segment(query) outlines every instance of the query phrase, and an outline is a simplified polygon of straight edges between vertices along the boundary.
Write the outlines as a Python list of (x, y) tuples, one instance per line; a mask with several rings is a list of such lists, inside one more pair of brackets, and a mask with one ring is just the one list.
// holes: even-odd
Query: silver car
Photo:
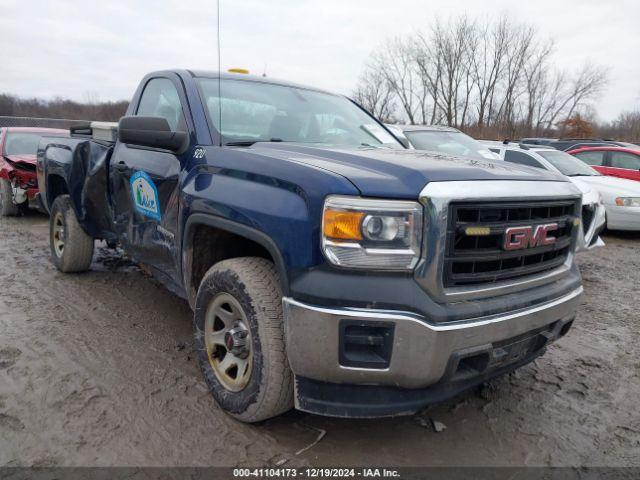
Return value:
[(386, 125), (406, 147), (421, 150), (431, 151), (458, 156), (464, 156), (482, 160), (492, 160), (498, 158), (486, 146), (455, 128), (443, 126), (415, 125)]

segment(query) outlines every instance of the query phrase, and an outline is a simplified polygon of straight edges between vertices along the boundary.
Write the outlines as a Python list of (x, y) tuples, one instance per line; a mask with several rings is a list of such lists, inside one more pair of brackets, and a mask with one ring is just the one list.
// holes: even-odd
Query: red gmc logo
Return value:
[(545, 224), (547, 225), (529, 226), (511, 227), (505, 230), (504, 250), (516, 250), (528, 248), (533, 248), (539, 246), (550, 245), (556, 242), (556, 238), (548, 234), (558, 229), (558, 223)]

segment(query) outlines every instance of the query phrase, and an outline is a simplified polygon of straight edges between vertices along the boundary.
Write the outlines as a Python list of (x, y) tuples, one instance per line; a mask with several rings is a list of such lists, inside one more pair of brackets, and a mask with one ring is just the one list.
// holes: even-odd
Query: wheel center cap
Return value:
[(224, 341), (227, 351), (240, 358), (246, 358), (250, 352), (247, 343), (247, 330), (240, 326), (236, 326), (225, 333)]

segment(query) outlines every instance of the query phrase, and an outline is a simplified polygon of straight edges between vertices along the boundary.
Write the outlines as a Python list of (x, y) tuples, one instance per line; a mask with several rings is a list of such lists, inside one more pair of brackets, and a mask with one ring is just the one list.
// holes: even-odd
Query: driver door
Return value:
[[(112, 158), (110, 173), (110, 180), (115, 221), (121, 244), (136, 261), (149, 265), (174, 281), (178, 280), (178, 266), (179, 254), (176, 250), (177, 224), (179, 204), (179, 178), (181, 170), (181, 158), (174, 153), (159, 149), (129, 145), (118, 142)], [(170, 78), (159, 77), (150, 79), (144, 88), (135, 115), (162, 117), (166, 119), (172, 131), (187, 131), (183, 105), (176, 83)]]

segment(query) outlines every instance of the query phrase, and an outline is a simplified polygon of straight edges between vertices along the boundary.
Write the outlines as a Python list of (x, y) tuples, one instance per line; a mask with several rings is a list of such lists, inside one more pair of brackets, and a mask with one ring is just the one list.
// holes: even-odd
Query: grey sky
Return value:
[[(431, 1), (409, 0), (315, 0), (221, 0), (222, 44), (222, 68), (245, 67), (260, 75), (266, 67), (268, 75), (347, 94), (351, 92), (370, 52), (386, 38), (426, 28), (434, 18), (462, 14), (491, 18), (507, 12), (513, 19), (534, 24), (544, 36), (555, 38), (557, 47), (555, 57), (558, 65), (570, 71), (588, 60), (609, 67), (610, 84), (596, 106), (601, 119), (610, 120), (621, 111), (640, 107), (640, 34), (638, 30), (639, 0), (537, 0), (529, 2), (514, 0), (451, 0)], [(85, 100), (89, 96), (103, 100), (129, 99), (140, 78), (148, 71), (173, 67), (205, 69), (217, 69), (215, 0), (118, 0), (91, 2), (68, 0), (0, 0), (0, 92), (49, 98), (56, 96)]]

